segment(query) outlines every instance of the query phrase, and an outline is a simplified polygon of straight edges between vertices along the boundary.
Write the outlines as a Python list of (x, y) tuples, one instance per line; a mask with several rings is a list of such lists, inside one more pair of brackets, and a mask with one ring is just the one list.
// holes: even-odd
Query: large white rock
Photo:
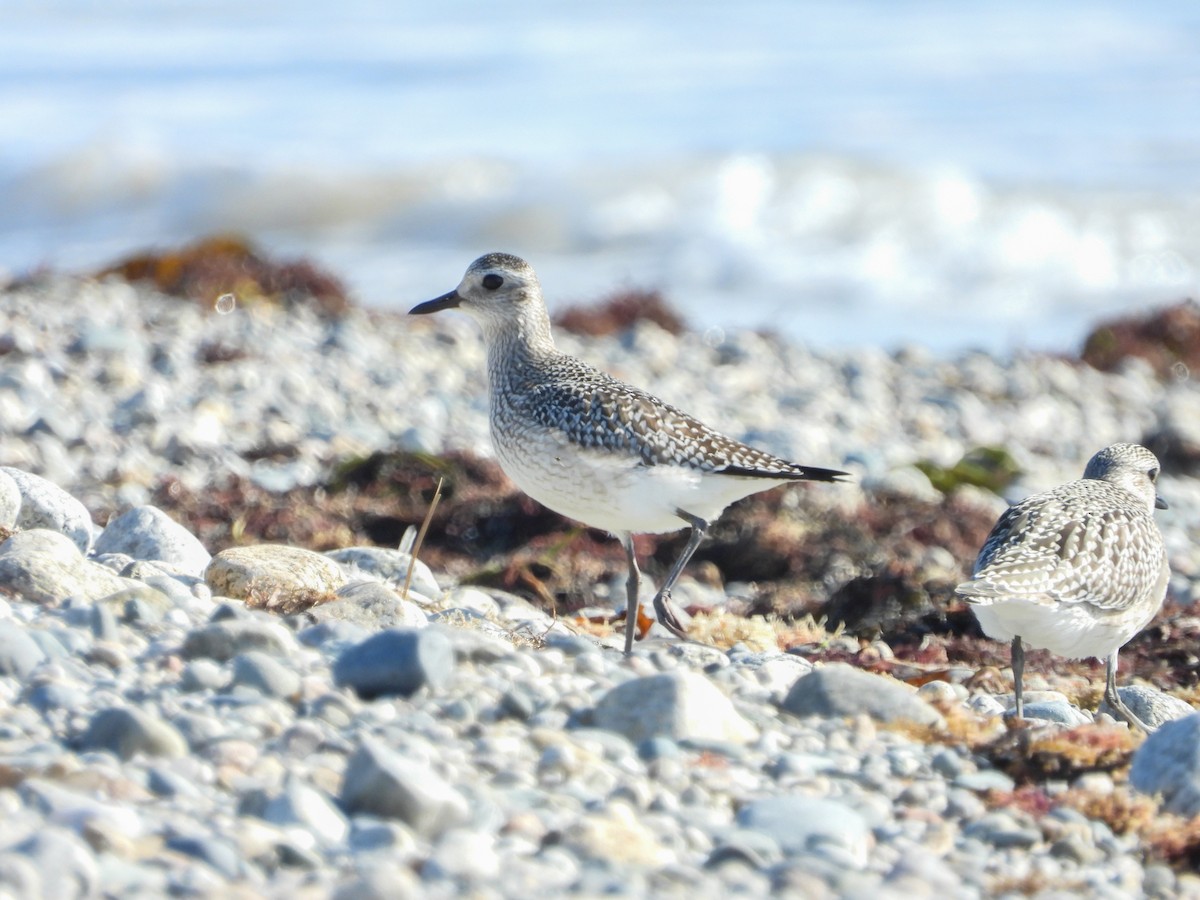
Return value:
[(740, 744), (757, 738), (757, 730), (736, 711), (730, 699), (707, 678), (697, 672), (673, 671), (666, 673), (632, 679), (608, 691), (598, 703), (592, 718), (597, 727), (622, 734), (635, 743), (654, 737), (662, 736), (677, 740), (722, 741)]
[(92, 543), (94, 530), (90, 514), (81, 502), (53, 483), (41, 477), (17, 468), (0, 467), (0, 471), (9, 476), (16, 485), (21, 495), (21, 502), (15, 525), (22, 529), (46, 529), (56, 531), (69, 537), (82, 553), (87, 553)]
[(97, 539), (94, 548), (96, 554), (122, 553), (139, 560), (160, 561), (169, 563), (188, 575), (202, 576), (211, 559), (211, 555), (194, 535), (158, 508), (147, 505), (133, 508), (112, 519)]

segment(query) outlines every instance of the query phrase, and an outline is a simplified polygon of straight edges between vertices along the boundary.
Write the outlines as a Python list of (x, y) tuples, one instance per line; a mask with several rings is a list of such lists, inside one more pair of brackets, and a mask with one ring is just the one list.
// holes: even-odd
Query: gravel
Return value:
[(376, 633), (362, 642), (346, 648), (334, 662), (333, 675), (336, 684), (352, 688), (361, 697), (372, 699), (382, 696), (395, 695), (407, 697), (426, 687), (437, 688), (446, 684), (454, 673), (455, 655), (452, 641), (442, 632), (430, 629), (398, 629), (392, 628)]
[(845, 664), (833, 663), (805, 675), (793, 684), (783, 702), (783, 708), (796, 716), (818, 715), (829, 719), (864, 714), (883, 722), (907, 722), (934, 727), (944, 726), (943, 717), (911, 688), (895, 680), (865, 672)]
[[(0, 427), (4, 431), (0, 510), (22, 529), (0, 545), (0, 887), (5, 896), (198, 895), (388, 897), (619, 895), (987, 896), (1020, 893), (1169, 896), (1197, 891), (1198, 880), (1104, 815), (1104, 798), (1132, 798), (1122, 768), (1040, 774), (998, 766), (998, 755), (958, 730), (964, 722), (1000, 740), (1011, 699), (957, 668), (915, 691), (883, 659), (872, 673), (739, 644), (727, 649), (648, 638), (628, 659), (601, 638), (500, 589), (469, 586), (419, 566), (407, 601), (397, 595), (408, 560), (400, 551), (356, 547), (328, 555), (274, 544), (210, 552), (150, 502), (159, 474), (199, 489), (232, 471), (273, 487), (316, 483), (336, 460), (386, 447), (488, 451), (480, 342), (468, 326), (412, 324), (358, 313), (334, 325), (302, 310), (215, 316), (122, 284), (50, 280), (5, 295), (9, 350), (0, 355)], [(640, 325), (618, 341), (562, 339), (568, 348), (782, 454), (885, 481), (892, 492), (929, 493), (913, 462), (953, 463), (972, 445), (1008, 446), (1026, 474), (1014, 494), (1067, 480), (1097, 447), (1145, 434), (1191, 385), (1161, 385), (1138, 363), (1110, 376), (1045, 357), (935, 359), (919, 350), (822, 353), (757, 334), (730, 335), (717, 344)], [(1161, 711), (1163, 726), (1137, 749), (1128, 779), (1148, 803), (1195, 814), (1196, 716), (1145, 687), (1123, 697)], [(1160, 489), (1173, 506), (1162, 518), (1179, 597), (1197, 596), (1200, 482), (1167, 470)], [(1123, 731), (1057, 693), (1027, 698), (1048, 722), (1025, 735), (1070, 742), (1075, 723), (1098, 741)], [(283, 591), (312, 593), (320, 605), (288, 617), (246, 608), (245, 598)], [(860, 485), (803, 496), (853, 516), (865, 501)], [(199, 346), (223, 345), (222, 364), (204, 364)]]

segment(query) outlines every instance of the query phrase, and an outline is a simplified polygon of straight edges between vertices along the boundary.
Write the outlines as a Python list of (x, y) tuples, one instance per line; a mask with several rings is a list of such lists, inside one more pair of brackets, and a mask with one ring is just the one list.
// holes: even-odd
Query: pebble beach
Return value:
[[(533, 591), (486, 586), (392, 546), (310, 547), (229, 532), (218, 546), (163, 505), (163, 490), (200, 497), (235, 478), (271, 496), (326, 485), (346, 462), (386, 451), (490, 458), (483, 341), (465, 316), (430, 322), (353, 308), (334, 318), (307, 306), (230, 303), (207, 309), (136, 283), (45, 274), (7, 286), (0, 303), (0, 577), (0, 897), (189, 896), (318, 898), (602, 896), (990, 897), (995, 896), (1200, 897), (1200, 764), (1195, 655), (1153, 672), (1122, 668), (1123, 700), (1158, 729), (1145, 738), (1095, 707), (1101, 668), (1084, 677), (1039, 657), (1026, 669), (1026, 728), (1007, 726), (1012, 674), (998, 664), (985, 673), (953, 655), (930, 665), (894, 656), (886, 632), (873, 639), (813, 626), (812, 651), (774, 639), (771, 623), (730, 640), (675, 641), (654, 625), (625, 659), (619, 629), (597, 622), (624, 604), (620, 589), (598, 581), (571, 611), (549, 609)], [(560, 347), (746, 441), (788, 458), (852, 472), (852, 482), (780, 493), (787, 517), (862, 521), (881, 503), (964, 510), (991, 522), (1012, 500), (1077, 477), (1094, 451), (1119, 440), (1170, 447), (1159, 486), (1171, 509), (1157, 514), (1173, 571), (1161, 633), (1195, 632), (1200, 585), (1200, 393), (1185, 366), (1163, 374), (1136, 358), (1104, 373), (1068, 356), (865, 348), (826, 350), (758, 331), (670, 331), (645, 320), (608, 337), (558, 333)], [(929, 467), (949, 469), (977, 447), (1003, 447), (1019, 474), (1000, 494), (975, 485), (935, 487)], [(756, 585), (686, 572), (676, 597), (719, 613), (733, 609)], [(952, 586), (973, 561), (928, 541), (910, 566)], [(876, 564), (848, 554), (821, 587), (831, 596)]]

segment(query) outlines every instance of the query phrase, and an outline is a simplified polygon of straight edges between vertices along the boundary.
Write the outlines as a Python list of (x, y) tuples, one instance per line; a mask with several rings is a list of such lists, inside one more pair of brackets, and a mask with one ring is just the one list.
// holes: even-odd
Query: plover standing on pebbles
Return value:
[(1165, 545), (1153, 517), (1153, 509), (1167, 507), (1154, 488), (1161, 468), (1156, 456), (1142, 446), (1122, 443), (1101, 450), (1088, 462), (1083, 478), (1030, 497), (1006, 511), (988, 537), (975, 564), (972, 578), (955, 589), (970, 602), (984, 632), (995, 640), (1011, 640), (1017, 717), (1023, 717), (1022, 679), (1024, 662), (1023, 642), (1068, 658), (1101, 658), (1107, 660), (1105, 698), (1109, 706), (1132, 725), (1149, 730), (1122, 702), (1115, 688), (1119, 649), (1148, 624), (1164, 601), (1169, 574)]
[(621, 538), (628, 561), (625, 653), (631, 652), (637, 618), (639, 575), (632, 535), (691, 529), (689, 541), (653, 600), (659, 622), (681, 638), (687, 636), (669, 602), (671, 590), (710, 526), (729, 503), (789, 481), (836, 481), (847, 473), (794, 464), (718, 433), (691, 416), (556, 349), (538, 279), (529, 263), (510, 254), (492, 253), (473, 261), (456, 290), (412, 308), (413, 315), (460, 307), (480, 324), (487, 345), (491, 435), (502, 468), (521, 489), (550, 509)]

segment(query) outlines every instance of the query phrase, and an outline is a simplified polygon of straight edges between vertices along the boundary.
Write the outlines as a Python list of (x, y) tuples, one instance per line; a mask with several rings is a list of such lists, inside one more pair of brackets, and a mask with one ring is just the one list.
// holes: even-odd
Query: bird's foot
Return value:
[(658, 621), (671, 632), (680, 638), (687, 639), (688, 635), (684, 627), (680, 622), (670, 601), (670, 591), (661, 591), (654, 597), (654, 606)]
[(1149, 726), (1130, 710), (1115, 692), (1111, 695), (1106, 694), (1105, 700), (1114, 717), (1127, 723), (1132, 727), (1140, 730), (1147, 735), (1151, 734), (1155, 729)]

